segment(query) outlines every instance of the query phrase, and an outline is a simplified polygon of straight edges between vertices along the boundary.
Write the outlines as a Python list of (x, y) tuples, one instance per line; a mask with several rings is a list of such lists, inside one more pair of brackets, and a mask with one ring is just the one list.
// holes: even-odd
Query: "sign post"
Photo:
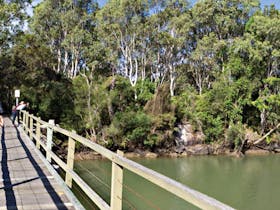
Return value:
[(15, 90), (16, 106), (18, 105), (18, 100), (20, 96), (20, 90)]

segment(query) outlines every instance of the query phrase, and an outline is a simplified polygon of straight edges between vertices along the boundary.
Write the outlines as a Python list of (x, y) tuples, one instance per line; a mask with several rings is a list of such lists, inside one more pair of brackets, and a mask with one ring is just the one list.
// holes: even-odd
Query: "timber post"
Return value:
[[(65, 181), (68, 187), (71, 188), (72, 188), (72, 177), (70, 173), (69, 174), (68, 170), (71, 171), (72, 171), (74, 166), (74, 162), (75, 146), (75, 140), (69, 136), (68, 141), (68, 147), (67, 151), (68, 149), (67, 156), (67, 167)], [(74, 131), (72, 131), (72, 133), (77, 133)]]
[(41, 133), (40, 120), (39, 122), (40, 118), (38, 118), (38, 120), (36, 122), (36, 148), (39, 149), (40, 149), (40, 145)]
[(32, 141), (33, 139), (33, 116), (31, 113), (30, 118), (30, 123), (29, 136)]
[(25, 129), (26, 127), (25, 131), (27, 135), (28, 134), (29, 128), (29, 114), (27, 114), (25, 120)]
[[(111, 188), (111, 203), (110, 201), (111, 210), (121, 210), (122, 208), (122, 198), (123, 180), (123, 167), (117, 164), (112, 161), (112, 169)], [(118, 154), (122, 156), (125, 154), (122, 151), (118, 150), (117, 153)]]
[[(53, 128), (49, 126), (47, 128), (47, 145), (46, 158), (50, 163), (51, 161), (51, 155), (53, 140), (52, 142), (53, 136)], [(52, 125), (55, 125), (55, 121), (53, 120), (49, 120), (49, 122), (48, 123)]]
[(27, 112), (23, 112), (23, 129), (26, 130), (26, 120)]

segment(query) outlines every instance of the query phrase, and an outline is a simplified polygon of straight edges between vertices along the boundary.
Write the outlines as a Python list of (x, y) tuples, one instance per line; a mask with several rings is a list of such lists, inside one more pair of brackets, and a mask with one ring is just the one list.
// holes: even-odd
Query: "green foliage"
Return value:
[(156, 146), (159, 147), (169, 147), (173, 145), (173, 139), (174, 141), (173, 133), (176, 119), (173, 113), (163, 113), (165, 114), (154, 115), (152, 119), (152, 123), (150, 133), (147, 139), (144, 143), (151, 148)]
[(269, 77), (263, 81), (264, 83), (265, 88), (259, 91), (259, 97), (254, 101), (252, 101), (252, 105), (256, 107), (259, 111), (261, 116), (261, 120), (262, 132), (264, 132), (270, 127), (276, 126), (280, 119), (280, 89), (279, 91), (280, 83), (280, 79), (275, 77)]
[[(148, 116), (140, 111), (138, 111), (134, 97), (134, 91), (127, 79), (120, 77), (112, 77), (106, 78), (92, 76), (92, 79), (89, 75), (86, 77), (76, 77), (74, 80), (75, 102), (75, 112), (83, 123), (80, 126), (79, 131), (88, 130), (88, 135), (96, 138), (98, 142), (109, 147), (117, 147), (119, 146), (125, 148), (129, 145), (141, 145), (145, 139), (147, 137), (150, 125), (150, 120)], [(95, 84), (92, 82), (94, 77)], [(103, 139), (101, 141), (97, 139)]]
[(45, 75), (45, 81), (43, 81), (39, 84), (34, 83), (24, 84), (20, 87), (22, 94), (21, 98), (30, 103), (29, 109), (33, 110), (37, 115), (46, 120), (50, 119), (54, 119), (56, 123), (61, 123), (68, 128), (75, 129), (71, 126), (69, 127), (65, 125), (71, 125), (75, 121), (75, 117), (73, 114), (74, 110), (72, 86), (72, 82), (60, 75), (57, 75), (54, 79), (47, 78), (52, 74), (46, 73), (49, 75)]
[(127, 111), (127, 112), (117, 112), (108, 130), (108, 137), (115, 143), (113, 144), (119, 145), (125, 148), (129, 145), (130, 146), (138, 146), (142, 147), (144, 145), (144, 141), (146, 140), (149, 133), (151, 124), (151, 120), (149, 116), (142, 112)]
[(1, 92), (0, 99), (8, 109), (14, 101), (13, 90), (20, 88), (22, 93), (21, 100), (30, 101), (30, 110), (45, 119), (52, 118), (68, 129), (74, 129), (98, 143), (114, 149), (119, 147), (129, 149), (140, 147), (150, 148), (174, 146), (174, 130), (176, 125), (186, 121), (205, 134), (207, 142), (218, 141), (225, 138), (236, 145), (243, 139), (243, 124), (263, 133), (275, 127), (280, 121), (280, 82), (279, 78), (280, 56), (280, 12), (272, 7), (259, 10), (259, 0), (242, 1), (234, 0), (210, 0), (198, 1), (192, 8), (183, 0), (146, 1), (115, 0), (109, 1), (103, 8), (98, 8), (96, 1), (44, 0), (35, 9), (29, 25), (30, 29), (23, 32), (20, 28), (26, 17), (23, 11), (29, 1), (0, 1), (0, 39), (1, 43), (0, 62), (0, 84)]
[(199, 119), (201, 122), (202, 126), (202, 130), (204, 133), (206, 137), (206, 142), (211, 142), (216, 141), (221, 139), (223, 134), (223, 121), (220, 116), (215, 116), (211, 114), (204, 111), (201, 111), (197, 113), (198, 120)]
[(240, 123), (236, 123), (238, 124), (231, 123), (226, 131), (226, 137), (225, 135), (226, 140), (232, 144), (234, 144), (236, 149), (239, 145), (240, 145), (245, 138), (245, 130), (242, 124)]
[(30, 7), (30, 0), (23, 0), (19, 1), (0, 1), (0, 35), (1, 49), (0, 56), (4, 53), (3, 49), (8, 50), (10, 46), (11, 46), (18, 35), (22, 33), (24, 23), (27, 19), (27, 15), (25, 12), (26, 8), (29, 4)]
[(139, 102), (142, 106), (146, 104), (153, 96), (155, 91), (155, 84), (148, 80), (146, 80), (139, 82), (136, 86), (136, 90), (138, 94), (137, 95), (137, 102)]
[(127, 106), (131, 106), (133, 110), (134, 106), (135, 100), (135, 93), (133, 88), (129, 83), (128, 79), (121, 77), (117, 77), (115, 81), (115, 85), (112, 91), (113, 93), (113, 95), (112, 104), (116, 111), (121, 111), (125, 110)]
[(188, 121), (193, 123), (194, 124), (196, 123), (195, 114), (194, 116), (194, 111), (196, 107), (196, 104), (198, 97), (194, 88), (192, 87), (186, 87), (178, 96), (174, 96), (172, 99), (172, 103), (175, 107), (175, 109), (177, 121), (184, 121), (185, 119)]
[(189, 113), (190, 122), (195, 125), (203, 131), (206, 136), (206, 140), (210, 142), (219, 140), (223, 138), (224, 131), (227, 126), (232, 122), (236, 123), (242, 121), (243, 110), (245, 106), (249, 103), (251, 97), (250, 82), (243, 78), (233, 82), (230, 82), (222, 78), (213, 84), (213, 88), (209, 91), (196, 99), (192, 106), (194, 111)]

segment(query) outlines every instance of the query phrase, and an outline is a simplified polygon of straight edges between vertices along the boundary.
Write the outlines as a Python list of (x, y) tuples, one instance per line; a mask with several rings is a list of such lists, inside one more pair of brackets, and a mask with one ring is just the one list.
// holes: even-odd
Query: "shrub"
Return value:
[(242, 124), (240, 123), (236, 123), (238, 124), (231, 123), (229, 127), (226, 132), (226, 140), (232, 144), (236, 145), (235, 146), (235, 148), (241, 144), (241, 143), (245, 138), (245, 130)]
[(173, 113), (165, 113), (167, 114), (156, 115), (158, 116), (153, 116), (151, 133), (150, 134), (147, 139), (145, 143), (147, 145), (150, 147), (157, 146), (167, 146), (167, 147), (173, 144), (173, 135), (176, 118)]
[(149, 116), (144, 113), (140, 111), (136, 112), (132, 111), (129, 111), (125, 112), (117, 112), (108, 130), (108, 135), (114, 142), (114, 143), (123, 147), (127, 147), (129, 145), (134, 146), (132, 145), (143, 146), (144, 144), (145, 139), (146, 141), (148, 135), (150, 131), (151, 124), (151, 120)]

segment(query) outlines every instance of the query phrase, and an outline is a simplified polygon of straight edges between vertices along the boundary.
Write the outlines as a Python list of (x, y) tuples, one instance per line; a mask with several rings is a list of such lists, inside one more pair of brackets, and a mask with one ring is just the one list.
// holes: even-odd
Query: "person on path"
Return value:
[(21, 101), (19, 105), (15, 107), (12, 111), (12, 121), (14, 125), (15, 119), (17, 116), (18, 125), (20, 125), (20, 119), (19, 112), (24, 109), (25, 109), (27, 105), (28, 104), (23, 101)]
[(13, 125), (15, 120), (15, 119), (17, 115), (16, 106), (14, 105), (12, 107), (12, 111), (11, 118)]

